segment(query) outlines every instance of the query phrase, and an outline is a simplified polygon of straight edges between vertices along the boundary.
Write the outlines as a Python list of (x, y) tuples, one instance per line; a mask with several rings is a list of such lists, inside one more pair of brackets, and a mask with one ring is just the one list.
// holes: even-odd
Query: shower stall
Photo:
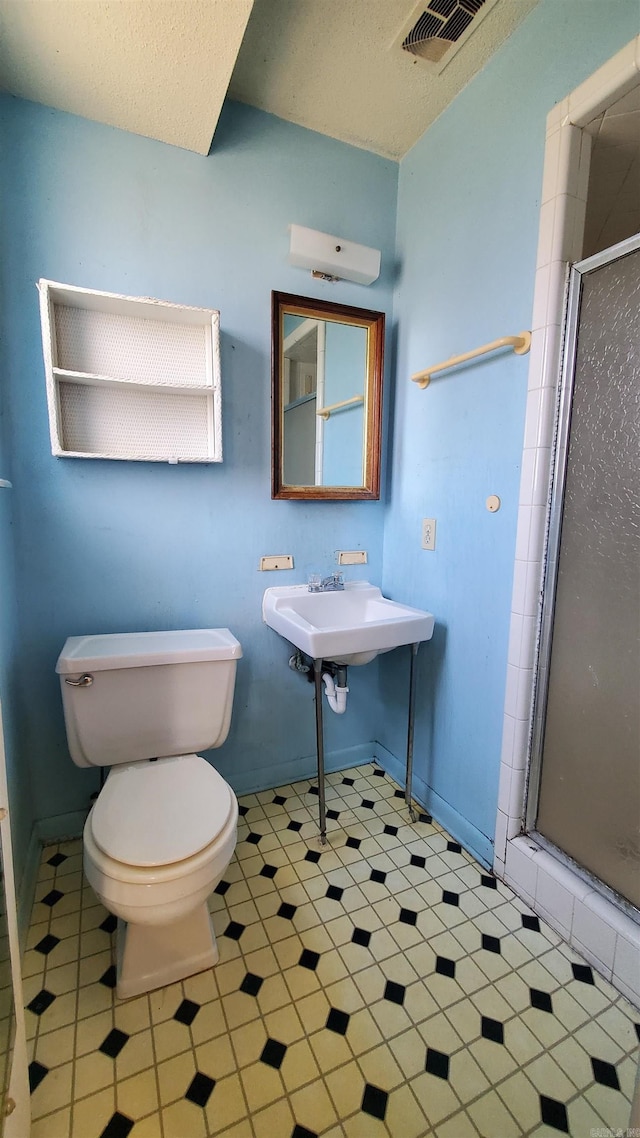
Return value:
[(534, 717), (531, 767), (527, 801), (526, 830), (631, 915), (640, 908), (640, 462), (640, 237), (635, 237), (575, 265), (571, 272), (550, 521)]

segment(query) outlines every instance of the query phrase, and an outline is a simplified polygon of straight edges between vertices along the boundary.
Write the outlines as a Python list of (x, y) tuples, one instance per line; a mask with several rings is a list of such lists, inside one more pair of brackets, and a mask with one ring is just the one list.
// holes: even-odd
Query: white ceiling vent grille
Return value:
[(430, 0), (427, 5), (422, 4), (414, 11), (409, 26), (405, 25), (402, 35), (401, 46), (403, 50), (433, 65), (437, 71), (441, 71), (477, 27), (484, 17), (497, 0)]

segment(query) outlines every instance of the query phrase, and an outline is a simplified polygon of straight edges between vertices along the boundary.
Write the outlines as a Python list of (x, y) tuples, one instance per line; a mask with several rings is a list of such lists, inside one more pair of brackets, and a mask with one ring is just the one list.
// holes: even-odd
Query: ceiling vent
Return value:
[(401, 37), (401, 49), (432, 65), (438, 73), (446, 66), (493, 6), (497, 0), (430, 0), (425, 7), (423, 2), (413, 13), (409, 24), (404, 27)]

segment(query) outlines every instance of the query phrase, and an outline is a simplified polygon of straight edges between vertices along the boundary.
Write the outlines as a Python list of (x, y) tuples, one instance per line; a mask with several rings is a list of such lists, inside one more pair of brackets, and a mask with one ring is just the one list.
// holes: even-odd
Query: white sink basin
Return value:
[(411, 608), (383, 597), (380, 589), (366, 582), (347, 582), (343, 591), (311, 593), (306, 585), (274, 587), (266, 589), (263, 599), (263, 620), (273, 629), (307, 655), (316, 659), (323, 659), (346, 665), (367, 663), (378, 654), (402, 645), (429, 640), (433, 635), (434, 619), (432, 613)]

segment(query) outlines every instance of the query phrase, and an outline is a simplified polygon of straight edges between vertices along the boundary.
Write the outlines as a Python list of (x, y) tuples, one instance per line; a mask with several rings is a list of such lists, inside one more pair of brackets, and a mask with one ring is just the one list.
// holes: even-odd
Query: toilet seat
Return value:
[[(95, 843), (92, 832), (92, 809), (84, 826), (84, 870), (90, 885), (103, 905), (129, 926), (128, 939), (133, 933), (138, 940), (142, 926), (175, 927), (175, 922), (191, 919), (190, 914), (200, 906), (204, 906), (208, 936), (212, 936), (206, 901), (226, 870), (232, 858), (237, 838), (238, 806), (232, 790), (232, 808), (226, 825), (210, 844), (189, 858), (167, 865), (140, 867), (115, 860), (103, 852)], [(185, 940), (185, 952), (190, 953), (189, 942), (190, 933)], [(123, 996), (127, 987), (119, 982), (119, 994)], [(165, 977), (154, 986), (173, 981)]]
[(235, 798), (231, 789), (214, 768), (199, 755), (191, 754), (121, 765), (113, 768), (91, 812), (88, 823), (95, 846), (110, 860), (128, 866), (150, 871), (193, 859), (212, 844), (225, 829), (234, 810)]
[(103, 892), (107, 882), (111, 883), (107, 889), (115, 889), (117, 894), (132, 887), (150, 903), (159, 888), (168, 889), (172, 896), (179, 896), (185, 889), (185, 881), (189, 878), (193, 880), (209, 875), (213, 866), (226, 857), (225, 869), (233, 853), (237, 835), (238, 807), (234, 796), (233, 807), (227, 824), (211, 843), (192, 856), (179, 862), (151, 867), (140, 867), (117, 860), (103, 852), (94, 840), (92, 823), (94, 807), (86, 821), (83, 834), (83, 848), (86, 873), (91, 885), (95, 887), (94, 874), (98, 872), (103, 884), (99, 891)]

